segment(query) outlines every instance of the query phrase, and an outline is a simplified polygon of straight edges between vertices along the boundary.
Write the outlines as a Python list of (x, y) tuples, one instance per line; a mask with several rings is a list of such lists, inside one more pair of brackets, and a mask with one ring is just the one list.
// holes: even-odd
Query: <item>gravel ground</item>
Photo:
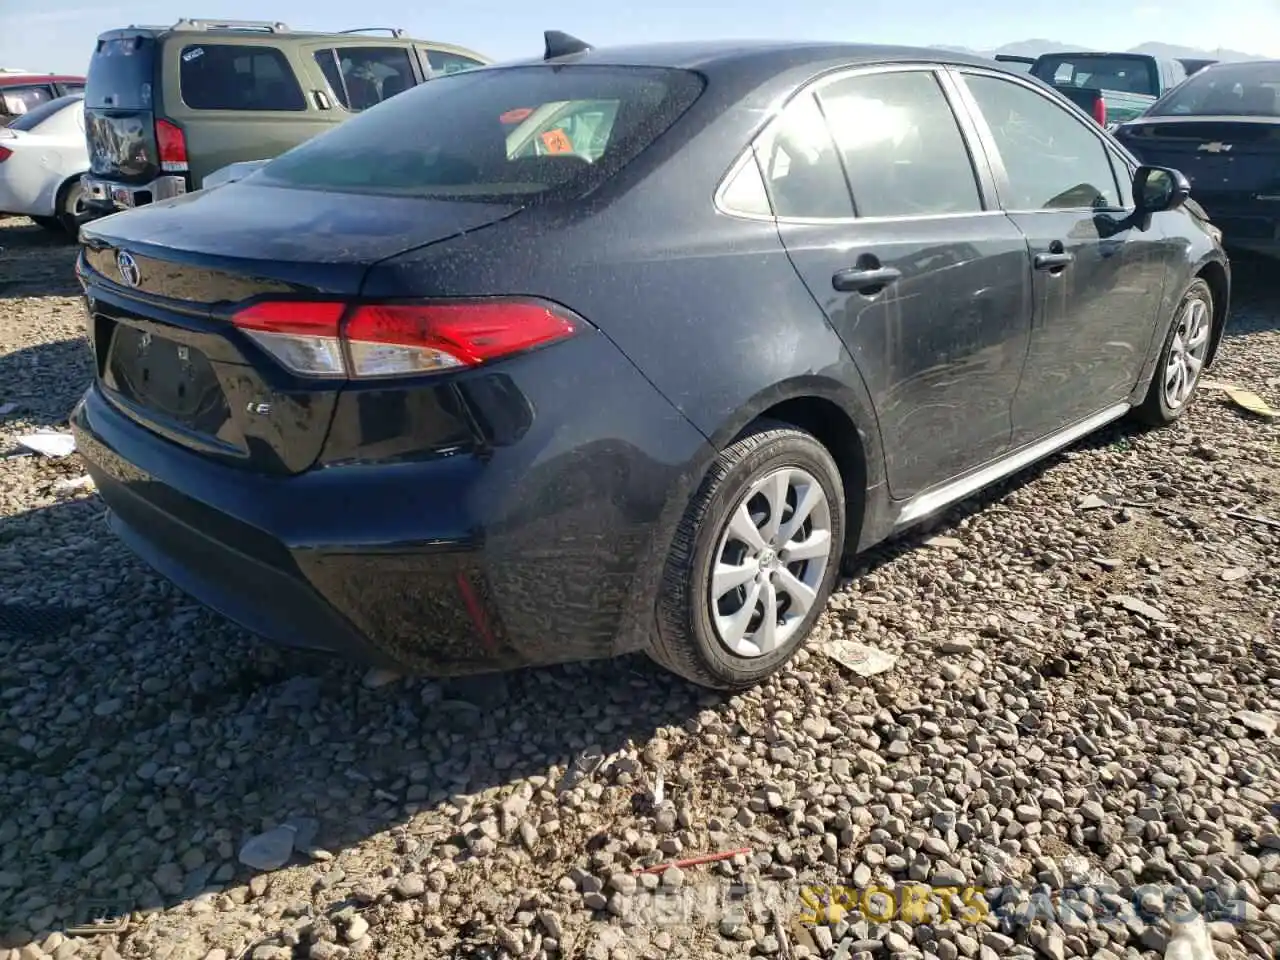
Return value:
[[(728, 955), (1096, 958), (1162, 957), (1171, 928), (1158, 903), (1176, 887), (1210, 918), (1217, 956), (1272, 956), (1280, 934), (1280, 572), (1280, 529), (1226, 515), (1231, 510), (1280, 518), (1280, 431), (1206, 391), (1179, 426), (1143, 435), (1120, 426), (950, 513), (934, 529), (878, 551), (832, 600), (813, 648), (767, 686), (728, 699), (694, 690), (637, 658), (448, 683), (376, 678), (340, 663), (274, 651), (187, 599), (133, 559), (105, 530), (96, 494), (58, 485), (83, 473), (75, 457), (0, 460), (0, 958), (171, 958), (512, 957), (665, 958)], [(0, 457), (31, 429), (61, 426), (90, 371), (71, 271), (73, 251), (19, 219), (0, 223)], [(1280, 290), (1265, 266), (1239, 265), (1237, 313), (1215, 379), (1245, 385), (1280, 407)], [(922, 881), (960, 890), (933, 898), (931, 923), (872, 898), (866, 909), (820, 908), (820, 923), (805, 922), (800, 887), (896, 888)], [(889, 671), (866, 679), (821, 652), (855, 637), (898, 658)], [(241, 862), (243, 843), (262, 832), (291, 858), (278, 870), (255, 871)], [(735, 848), (749, 851), (716, 863), (635, 875), (638, 867)], [(63, 935), (94, 912), (125, 928)], [(1107, 887), (1091, 906), (1071, 899)]]

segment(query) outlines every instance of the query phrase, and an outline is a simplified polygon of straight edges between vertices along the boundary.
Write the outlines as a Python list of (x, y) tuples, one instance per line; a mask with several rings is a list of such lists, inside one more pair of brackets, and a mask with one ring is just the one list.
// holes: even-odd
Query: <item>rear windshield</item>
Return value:
[(1143, 58), (1114, 55), (1098, 56), (1068, 55), (1043, 56), (1033, 72), (1039, 79), (1057, 84), (1155, 96), (1159, 93), (1150, 61)]
[(1280, 88), (1280, 70), (1274, 65), (1215, 65), (1195, 74), (1151, 107), (1147, 115), (1178, 116), (1280, 116), (1277, 93)]
[(599, 185), (648, 146), (690, 106), (703, 89), (699, 75), (681, 70), (581, 65), (565, 67), (533, 66), (471, 70), (433, 79), (371, 109), (275, 159), (251, 177), (257, 181), (295, 187), (375, 194), (458, 199), (527, 201), (578, 197)]
[(150, 36), (126, 36), (100, 39), (91, 60), (86, 80), (85, 95), (86, 106), (92, 108), (151, 109), (156, 41)]
[(19, 117), (8, 125), (10, 129), (21, 131), (30, 131), (63, 109), (81, 101), (82, 97), (78, 95), (69, 95), (52, 100), (42, 104)]

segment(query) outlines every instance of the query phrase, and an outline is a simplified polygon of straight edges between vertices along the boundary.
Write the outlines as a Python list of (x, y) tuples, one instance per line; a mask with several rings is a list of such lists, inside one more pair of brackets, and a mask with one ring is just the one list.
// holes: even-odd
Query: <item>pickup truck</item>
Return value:
[(1088, 112), (1103, 126), (1110, 126), (1139, 116), (1166, 91), (1179, 84), (1187, 77), (1187, 69), (1177, 59), (1164, 59), (1141, 54), (1098, 52), (1049, 53), (1038, 58), (1029, 73), (1051, 86)]

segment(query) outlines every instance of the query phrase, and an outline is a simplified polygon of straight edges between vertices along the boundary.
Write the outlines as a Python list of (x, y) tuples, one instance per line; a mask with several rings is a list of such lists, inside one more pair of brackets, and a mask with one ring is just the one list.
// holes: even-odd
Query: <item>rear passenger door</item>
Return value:
[(794, 99), (756, 149), (784, 244), (801, 276), (857, 363), (876, 406), (892, 496), (904, 499), (983, 464), (1007, 450), (1011, 430), (1010, 409), (1025, 355), (1031, 311), (1027, 243), (1015, 226), (997, 209), (990, 195), (990, 174), (953, 109), (949, 75), (929, 67), (908, 66), (857, 70), (823, 79)]
[(270, 159), (324, 130), (331, 124), (309, 105), (305, 79), (297, 74), (287, 54), (270, 43), (228, 43), (193, 35), (184, 43), (170, 43), (166, 48), (166, 78), (177, 78), (177, 84), (166, 82), (163, 112), (157, 115), (178, 121), (185, 134), (192, 185), (198, 189), (205, 176), (233, 162)]

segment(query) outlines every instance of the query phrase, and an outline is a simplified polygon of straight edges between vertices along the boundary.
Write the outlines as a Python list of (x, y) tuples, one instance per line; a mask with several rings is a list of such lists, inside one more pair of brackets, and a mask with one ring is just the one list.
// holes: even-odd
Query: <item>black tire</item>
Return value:
[(56, 220), (61, 230), (74, 240), (78, 240), (80, 225), (85, 221), (85, 212), (79, 209), (84, 192), (81, 180), (77, 177), (63, 183), (57, 195)]
[(1203, 279), (1197, 278), (1191, 283), (1178, 302), (1169, 325), (1169, 329), (1163, 342), (1146, 396), (1141, 404), (1132, 410), (1132, 417), (1138, 422), (1151, 427), (1158, 427), (1168, 425), (1182, 416), (1192, 403), (1204, 368), (1203, 364), (1195, 373), (1190, 390), (1180, 403), (1171, 403), (1166, 390), (1166, 373), (1175, 342), (1182, 327), (1181, 320), (1191, 301), (1200, 300), (1208, 317), (1210, 344), (1212, 339), (1214, 319), (1214, 307), (1212, 291)]
[[(693, 683), (713, 689), (732, 690), (753, 686), (780, 669), (806, 640), (829, 597), (839, 572), (846, 518), (841, 472), (825, 447), (813, 435), (779, 422), (762, 422), (723, 451), (709, 471), (678, 527), (660, 586), (656, 635), (647, 653), (656, 662)], [(737, 655), (721, 642), (712, 623), (708, 599), (711, 560), (733, 509), (755, 481), (783, 467), (798, 467), (808, 472), (820, 484), (829, 508), (832, 551), (812, 606), (792, 636), (773, 652), (748, 658)]]

